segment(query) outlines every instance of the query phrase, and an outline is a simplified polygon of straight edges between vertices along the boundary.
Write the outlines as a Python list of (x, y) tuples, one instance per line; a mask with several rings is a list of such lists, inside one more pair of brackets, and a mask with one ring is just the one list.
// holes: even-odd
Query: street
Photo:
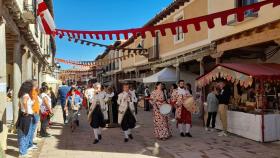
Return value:
[[(276, 142), (263, 144), (239, 137), (231, 134), (229, 137), (218, 137), (216, 132), (206, 132), (202, 127), (202, 123), (196, 119), (193, 126), (192, 131), (193, 138), (180, 138), (174, 122), (172, 122), (173, 130), (173, 137), (166, 141), (159, 141), (155, 140), (152, 134), (153, 126), (151, 112), (145, 112), (141, 109), (138, 115), (138, 125), (134, 131), (134, 140), (127, 143), (123, 143), (123, 134), (119, 128), (113, 128), (103, 129), (103, 140), (97, 145), (92, 144), (93, 140), (93, 131), (89, 126), (86, 119), (85, 111), (82, 111), (80, 119), (80, 127), (72, 134), (69, 126), (63, 126), (62, 121), (61, 109), (58, 105), (55, 110), (54, 125), (48, 130), (53, 136), (45, 139), (39, 143), (40, 149), (32, 154), (34, 158), (53, 158), (57, 157), (78, 158), (119, 158), (123, 157), (138, 158), (150, 158), (154, 157), (171, 158), (253, 158), (276, 158), (280, 157), (280, 144)], [(16, 148), (9, 146), (7, 153), (8, 158), (16, 156)], [(16, 138), (10, 136), (8, 143), (8, 145), (15, 144)]]

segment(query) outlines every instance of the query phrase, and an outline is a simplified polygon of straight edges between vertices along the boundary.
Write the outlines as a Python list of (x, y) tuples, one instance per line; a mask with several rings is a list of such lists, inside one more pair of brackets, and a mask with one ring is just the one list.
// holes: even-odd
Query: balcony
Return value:
[(35, 24), (36, 17), (35, 14), (35, 10), (34, 5), (27, 4), (29, 3), (26, 1), (24, 2), (23, 13), (23, 18), (26, 23), (31, 24)]
[(148, 49), (148, 61), (150, 62), (151, 61), (155, 61), (159, 59), (159, 45), (155, 45), (149, 48)]

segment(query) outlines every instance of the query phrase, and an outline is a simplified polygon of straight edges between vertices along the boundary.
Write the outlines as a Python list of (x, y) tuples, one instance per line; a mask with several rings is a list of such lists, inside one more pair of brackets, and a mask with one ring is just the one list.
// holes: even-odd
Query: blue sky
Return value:
[[(167, 6), (173, 1), (171, 0), (103, 0), (54, 0), (55, 20), (57, 28), (62, 29), (85, 30), (103, 30), (126, 29), (143, 26), (146, 22)], [(58, 39), (58, 37), (56, 41), (57, 45), (57, 52), (56, 57), (59, 58), (75, 60), (93, 60), (97, 55), (101, 54), (104, 50), (104, 48), (87, 46), (70, 42), (66, 39)], [(94, 40), (92, 41), (105, 44), (110, 44), (114, 42), (109, 40), (104, 41), (102, 40), (98, 41)], [(66, 65), (62, 64), (62, 68), (70, 68)]]

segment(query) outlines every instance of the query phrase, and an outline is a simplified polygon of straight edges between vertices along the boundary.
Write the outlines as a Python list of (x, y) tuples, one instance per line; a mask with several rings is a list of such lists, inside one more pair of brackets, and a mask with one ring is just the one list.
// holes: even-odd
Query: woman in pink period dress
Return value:
[(160, 106), (161, 106), (165, 103), (166, 103), (162, 89), (162, 84), (163, 83), (159, 82), (156, 84), (156, 88), (151, 94), (151, 98), (150, 102), (153, 107), (153, 114), (154, 130), (154, 134), (157, 139), (164, 140), (169, 139), (167, 138), (171, 137), (171, 132), (169, 128), (168, 120), (168, 116), (164, 115), (161, 114), (159, 108), (160, 110)]

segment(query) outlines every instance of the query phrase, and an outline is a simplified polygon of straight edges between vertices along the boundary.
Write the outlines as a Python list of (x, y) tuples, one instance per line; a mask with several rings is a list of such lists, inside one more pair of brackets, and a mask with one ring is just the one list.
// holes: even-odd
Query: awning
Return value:
[(144, 78), (143, 79), (143, 83), (147, 83), (162, 82), (173, 82), (177, 80), (176, 75), (176, 70), (172, 68), (165, 68), (160, 71), (148, 77)]
[(223, 78), (229, 81), (236, 82), (240, 83), (241, 86), (247, 87), (253, 84), (253, 79), (272, 80), (279, 80), (280, 78), (280, 64), (270, 63), (261, 64), (241, 63), (221, 63), (223, 64), (219, 64), (213, 69), (209, 72), (201, 76), (197, 79), (197, 85), (198, 87), (202, 87), (217, 79), (218, 78)]

